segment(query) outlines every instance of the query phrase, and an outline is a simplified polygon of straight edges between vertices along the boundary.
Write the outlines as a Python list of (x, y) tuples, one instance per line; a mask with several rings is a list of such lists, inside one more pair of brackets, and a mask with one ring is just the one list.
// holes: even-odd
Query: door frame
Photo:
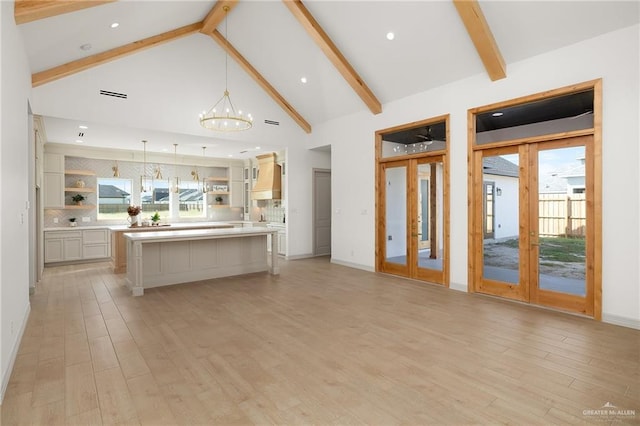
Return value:
[[(433, 161), (441, 161), (443, 168), (443, 223), (442, 233), (443, 257), (441, 278), (442, 282), (437, 283), (449, 288), (450, 274), (449, 264), (450, 260), (450, 197), (449, 193), (450, 183), (449, 161), (450, 141), (450, 114), (443, 115), (375, 131), (375, 225), (375, 272), (382, 272), (430, 282), (433, 277), (428, 274), (419, 274), (417, 265), (409, 265), (409, 273), (405, 272), (405, 268), (384, 268), (386, 245), (384, 228), (386, 220), (385, 203), (385, 176), (382, 172), (383, 166), (387, 163), (406, 161), (408, 177), (407, 188), (415, 189), (414, 177), (409, 172), (409, 160), (435, 159)], [(403, 155), (385, 158), (382, 154), (382, 139), (384, 134), (392, 133), (443, 122), (444, 120), (446, 128), (446, 148), (442, 150)], [(411, 233), (407, 230), (407, 251), (412, 250), (412, 247), (417, 246), (417, 240), (412, 242)], [(408, 215), (417, 209), (416, 203), (408, 203), (407, 210)], [(407, 219), (407, 229), (411, 224), (411, 215)]]
[[(477, 223), (478, 209), (482, 207), (482, 194), (478, 194), (478, 175), (482, 175), (482, 155), (473, 155), (478, 151), (510, 146), (519, 146), (519, 150), (528, 149), (528, 145), (543, 142), (566, 139), (583, 136), (592, 136), (592, 195), (593, 211), (590, 223), (593, 239), (589, 249), (593, 257), (590, 265), (593, 297), (593, 305), (581, 314), (590, 316), (597, 320), (602, 320), (602, 79), (598, 79), (581, 83), (468, 110), (468, 203), (469, 207), (468, 222), (469, 235), (468, 254), (468, 292), (478, 291), (478, 277), (482, 270), (478, 270), (477, 253), (482, 253), (482, 247), (477, 246), (482, 242), (483, 227)], [(493, 110), (583, 91), (593, 89), (593, 128), (557, 133), (514, 140), (508, 140), (480, 145), (476, 144), (476, 115)], [(521, 167), (520, 178), (530, 182), (526, 167)], [(529, 244), (528, 237), (521, 234), (520, 244)], [(528, 277), (525, 277), (527, 288), (528, 292)], [(531, 259), (521, 259), (528, 263)]]

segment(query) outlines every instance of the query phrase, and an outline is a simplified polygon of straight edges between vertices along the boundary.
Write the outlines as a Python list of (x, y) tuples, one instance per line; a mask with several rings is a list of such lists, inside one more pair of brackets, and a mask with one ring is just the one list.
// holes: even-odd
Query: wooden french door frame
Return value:
[[(469, 164), (468, 173), (469, 233), (468, 256), (468, 292), (478, 292), (482, 276), (482, 265), (477, 263), (482, 261), (482, 247), (483, 227), (478, 218), (482, 219), (482, 197), (478, 188), (482, 189), (482, 184), (477, 181), (482, 179), (482, 155), (477, 152), (502, 147), (517, 147), (518, 151), (531, 149), (527, 146), (542, 142), (566, 140), (577, 137), (590, 136), (592, 141), (584, 147), (590, 146), (590, 171), (587, 184), (592, 187), (590, 204), (591, 212), (587, 231), (591, 237), (587, 245), (588, 255), (592, 258), (586, 269), (588, 307), (576, 308), (572, 300), (561, 301), (560, 306), (550, 301), (546, 291), (537, 290), (532, 299), (527, 275), (522, 283), (522, 288), (517, 291), (500, 287), (505, 292), (504, 296), (524, 301), (526, 293), (533, 303), (542, 304), (581, 313), (592, 317), (597, 320), (602, 319), (602, 80), (598, 79), (541, 93), (468, 110), (468, 140)], [(593, 90), (593, 128), (481, 145), (476, 145), (476, 132), (475, 115), (483, 112), (567, 94), (579, 92), (585, 90)], [(530, 180), (528, 175), (529, 167), (521, 168), (520, 179)], [(520, 231), (521, 240), (518, 245), (530, 244), (529, 235), (523, 236)], [(531, 255), (520, 261), (528, 264), (531, 260)], [(530, 199), (527, 193), (526, 202)], [(527, 216), (533, 214), (528, 211)]]
[[(440, 284), (447, 285), (448, 281), (448, 235), (449, 231), (448, 210), (448, 174), (445, 155), (441, 154), (419, 158), (381, 162), (378, 167), (379, 182), (378, 201), (379, 205), (377, 233), (378, 237), (377, 264), (377, 271)], [(442, 166), (442, 218), (442, 266), (441, 270), (419, 267), (419, 254), (418, 209), (419, 203), (418, 199), (419, 181), (418, 166), (431, 163), (432, 169), (429, 192), (433, 195), (428, 200), (430, 213), (437, 215), (437, 202), (433, 198), (438, 195), (436, 189), (435, 168), (438, 164)], [(387, 262), (386, 241), (388, 233), (386, 227), (387, 219), (386, 214), (387, 186), (385, 182), (387, 174), (389, 168), (405, 168), (405, 174), (406, 211), (405, 232), (406, 238), (405, 243), (406, 264)], [(439, 255), (438, 227), (437, 219), (429, 219), (431, 247), (435, 244)]]

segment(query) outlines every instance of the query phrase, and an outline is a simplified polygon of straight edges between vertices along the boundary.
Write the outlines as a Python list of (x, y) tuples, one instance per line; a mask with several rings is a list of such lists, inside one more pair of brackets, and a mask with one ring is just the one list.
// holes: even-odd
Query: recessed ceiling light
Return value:
[(232, 154), (228, 154), (228, 157), (233, 157), (233, 155)]
[(74, 141), (77, 143), (83, 143), (83, 140), (78, 139)]
[(255, 148), (256, 150), (260, 150), (262, 148), (260, 146), (256, 146)]
[(114, 22), (109, 26), (113, 29), (117, 28), (117, 26), (118, 28), (120, 24), (118, 22)]
[(396, 35), (392, 32), (389, 32), (386, 34), (386, 38), (391, 41), (392, 40), (394, 40), (395, 36)]
[(84, 125), (79, 125), (80, 130), (81, 129), (86, 129), (84, 130), (88, 129), (88, 126)]
[(495, 112), (491, 115), (494, 117), (499, 117), (503, 115), (505, 113), (501, 112)]
[(87, 43), (80, 46), (80, 49), (84, 51), (88, 51), (91, 50), (92, 46), (90, 43)]
[(307, 82), (307, 78), (305, 77), (301, 77), (300, 81), (304, 84), (308, 83)]
[(164, 152), (168, 152), (168, 149), (167, 148), (163, 148), (162, 151)]

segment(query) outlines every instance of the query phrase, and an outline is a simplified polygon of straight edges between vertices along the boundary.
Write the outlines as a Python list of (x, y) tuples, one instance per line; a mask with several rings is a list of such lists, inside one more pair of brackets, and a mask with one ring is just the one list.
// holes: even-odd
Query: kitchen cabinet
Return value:
[[(281, 255), (286, 256), (286, 228), (284, 224), (269, 223), (266, 227), (276, 229), (278, 230), (277, 234), (274, 234), (274, 238), (277, 238), (277, 246), (278, 254)], [(269, 252), (271, 249), (271, 245), (270, 234), (267, 241), (267, 245)]]
[(109, 229), (93, 229), (91, 230), (82, 230), (83, 238), (83, 259), (102, 258), (109, 257)]
[(105, 228), (99, 229), (59, 231), (44, 231), (44, 253), (45, 263), (62, 262), (89, 259), (108, 258), (110, 253), (109, 240), (109, 230)]
[(44, 252), (45, 263), (78, 260), (82, 259), (82, 231), (79, 230), (75, 231), (45, 231), (44, 236)]
[(60, 209), (64, 208), (64, 188), (65, 184), (64, 167), (64, 156), (60, 154), (44, 154), (43, 177), (43, 200), (44, 208), (56, 209)]

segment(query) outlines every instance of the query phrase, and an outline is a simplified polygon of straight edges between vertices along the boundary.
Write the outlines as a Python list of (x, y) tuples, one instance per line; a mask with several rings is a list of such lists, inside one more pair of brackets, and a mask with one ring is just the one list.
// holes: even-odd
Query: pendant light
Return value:
[(148, 175), (147, 174), (146, 151), (146, 147), (147, 141), (142, 139), (143, 147), (143, 161), (142, 172), (140, 178), (140, 189), (141, 193), (149, 192), (153, 192), (153, 177)]
[(173, 147), (174, 145), (174, 176), (171, 187), (172, 192), (177, 193), (179, 193), (180, 180), (177, 173), (177, 148), (178, 144), (174, 142)]

